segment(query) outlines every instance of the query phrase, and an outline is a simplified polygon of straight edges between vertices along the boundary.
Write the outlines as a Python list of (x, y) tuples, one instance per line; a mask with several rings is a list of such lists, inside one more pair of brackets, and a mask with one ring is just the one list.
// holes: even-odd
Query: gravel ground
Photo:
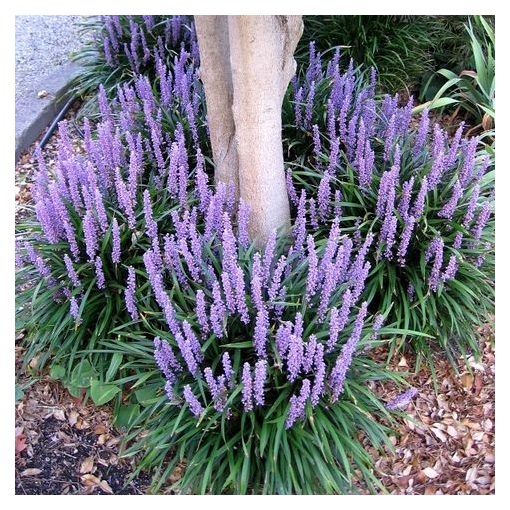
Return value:
[(45, 75), (49, 75), (68, 62), (70, 54), (80, 48), (84, 38), (79, 32), (81, 22), (85, 21), (86, 17), (80, 16), (16, 16), (16, 43), (15, 47), (16, 67), (16, 104), (25, 97), (38, 92), (33, 87), (43, 79)]

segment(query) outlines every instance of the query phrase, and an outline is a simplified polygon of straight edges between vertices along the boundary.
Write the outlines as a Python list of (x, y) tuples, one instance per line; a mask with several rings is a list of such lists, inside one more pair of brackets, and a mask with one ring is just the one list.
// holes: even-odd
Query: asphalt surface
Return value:
[(36, 97), (39, 90), (35, 90), (34, 86), (44, 83), (44, 76), (50, 75), (69, 62), (70, 54), (80, 48), (84, 38), (80, 33), (80, 23), (86, 19), (82, 16), (16, 16), (15, 44), (16, 80), (16, 103), (24, 99)]

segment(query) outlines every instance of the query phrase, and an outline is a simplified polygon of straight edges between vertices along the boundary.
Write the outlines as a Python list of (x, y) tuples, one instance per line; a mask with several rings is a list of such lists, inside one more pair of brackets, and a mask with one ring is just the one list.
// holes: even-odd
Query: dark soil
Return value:
[[(144, 475), (127, 484), (131, 470), (129, 466), (113, 465), (109, 463), (112, 457), (112, 448), (97, 446), (97, 435), (91, 432), (75, 431), (72, 436), (68, 436), (69, 428), (67, 422), (61, 422), (52, 416), (41, 424), (39, 440), (33, 449), (33, 457), (24, 461), (24, 471), (30, 469), (37, 469), (41, 472), (35, 476), (22, 476), (18, 468), (16, 474), (16, 494), (76, 494), (83, 493), (83, 482), (80, 467), (85, 460), (89, 458), (96, 460), (94, 476), (100, 480), (106, 480), (113, 494), (143, 494), (150, 481), (150, 477)], [(108, 494), (107, 485), (103, 490), (99, 484), (92, 483), (91, 490), (87, 490), (87, 494)]]

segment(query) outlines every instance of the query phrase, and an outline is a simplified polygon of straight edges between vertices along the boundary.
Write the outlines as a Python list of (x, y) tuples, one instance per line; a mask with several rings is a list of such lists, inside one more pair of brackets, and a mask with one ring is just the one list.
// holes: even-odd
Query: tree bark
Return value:
[(282, 141), (281, 109), (284, 95), (296, 67), (293, 54), (303, 30), (302, 16), (195, 16), (201, 57), (201, 76), (205, 90), (213, 155), (216, 167), (216, 181), (233, 182), (241, 197), (250, 207), (250, 237), (261, 248), (273, 230), (287, 231), (290, 227), (290, 212), (285, 180)]
[(302, 32), (302, 22), (300, 17), (286, 16), (229, 16), (229, 31), (232, 77), (234, 92), (233, 108), (239, 164), (239, 181), (241, 198), (250, 206), (250, 236), (259, 246), (264, 245), (273, 229), (287, 231), (290, 227), (290, 212), (285, 180), (282, 141), (281, 107), (284, 95), (290, 80), (295, 71), (294, 51)]
[(215, 166), (215, 183), (223, 182), (227, 184), (232, 183), (237, 197), (239, 197), (238, 166), (238, 158), (234, 140), (235, 128), (232, 110), (233, 96), (233, 88), (230, 61), (228, 16), (195, 16), (195, 24), (199, 46), (201, 64), (200, 65), (200, 76), (203, 83), (206, 97), (208, 123)]

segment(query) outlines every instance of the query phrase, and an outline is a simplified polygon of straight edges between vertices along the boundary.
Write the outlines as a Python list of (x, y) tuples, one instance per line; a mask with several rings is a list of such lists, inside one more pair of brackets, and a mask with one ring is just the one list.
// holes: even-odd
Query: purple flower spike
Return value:
[(262, 262), (261, 258), (260, 253), (256, 252), (253, 258), (253, 262), (251, 284), (251, 294), (252, 300), (257, 310), (262, 310), (264, 307), (263, 290), (263, 281)]
[(490, 217), (491, 211), (491, 204), (486, 200), (483, 204), (479, 214), (472, 232), (474, 239), (478, 240), (481, 238), (483, 230), (485, 227)]
[(425, 145), (427, 138), (429, 126), (429, 112), (427, 107), (422, 112), (419, 126), (414, 143), (413, 150), (413, 156), (416, 158), (419, 154)]
[(267, 375), (267, 362), (264, 360), (259, 360), (255, 365), (254, 377), (253, 384), (253, 398), (256, 406), (263, 406), (265, 402), (264, 393), (264, 387)]
[(374, 318), (373, 325), (373, 332), (371, 338), (373, 340), (375, 340), (379, 334), (379, 332), (382, 327), (384, 323), (385, 318), (384, 315), (378, 313)]
[(242, 393), (242, 401), (245, 412), (249, 412), (253, 410), (253, 388), (251, 372), (251, 368), (249, 363), (245, 362), (243, 366), (242, 377), (242, 386), (243, 384)]
[(236, 304), (234, 300), (234, 296), (233, 291), (231, 284), (229, 274), (224, 271), (221, 274), (221, 278), (223, 290), (225, 297), (225, 303), (229, 312), (234, 313), (236, 308)]
[(466, 229), (470, 226), (474, 216), (478, 201), (480, 192), (480, 186), (477, 184), (473, 189), (464, 218), (463, 219), (462, 224)]
[(401, 216), (405, 221), (409, 213), (410, 202), (414, 183), (414, 175), (409, 180), (405, 181), (402, 187), (402, 192), (398, 207), (398, 211)]
[(327, 169), (321, 179), (318, 191), (318, 196), (319, 214), (322, 219), (325, 219), (329, 213), (331, 193), (331, 187), (330, 183), (331, 179), (331, 175)]
[(426, 175), (422, 180), (422, 184), (418, 194), (415, 200), (412, 211), (412, 216), (417, 220), (419, 220), (423, 214), (425, 202), (428, 190), (428, 180)]
[(268, 290), (268, 296), (270, 301), (275, 301), (277, 298), (280, 290), (282, 277), (284, 272), (286, 268), (287, 260), (285, 255), (282, 255), (278, 261), (275, 267), (271, 281), (271, 285)]
[(245, 288), (244, 273), (240, 266), (236, 266), (235, 271), (234, 280), (234, 291), (236, 302), (236, 308), (241, 317), (241, 321), (245, 324), (248, 324), (250, 320), (248, 309), (246, 302), (246, 295)]
[(294, 239), (294, 249), (297, 253), (301, 253), (306, 236), (306, 193), (303, 189), (300, 196), (298, 205), (298, 209), (296, 219), (294, 223), (293, 233)]
[(386, 207), (386, 202), (388, 193), (388, 189), (390, 184), (390, 172), (384, 172), (381, 177), (378, 190), (378, 194), (376, 208), (376, 213), (379, 218), (382, 218), (384, 215)]
[(75, 297), (71, 295), (70, 300), (70, 315), (74, 318), (72, 319), (78, 320), (79, 316), (79, 305)]
[(318, 268), (318, 259), (315, 248), (315, 243), (312, 235), (308, 235), (307, 239), (308, 261), (308, 271), (306, 291), (306, 298), (308, 302), (312, 298), (316, 291), (319, 279)]
[(448, 152), (447, 159), (445, 164), (446, 170), (450, 170), (454, 165), (458, 157), (458, 151), (463, 131), (464, 127), (464, 122), (461, 122), (456, 132), (452, 141)]
[(162, 341), (159, 337), (154, 337), (154, 357), (158, 367), (168, 380), (175, 381), (175, 373), (180, 372), (182, 369), (176, 358), (171, 346), (166, 341)]
[(153, 215), (151, 201), (149, 191), (145, 189), (143, 196), (144, 211), (146, 224), (146, 230), (148, 235), (152, 240), (157, 239), (158, 234), (157, 225), (153, 218)]
[(459, 181), (457, 180), (454, 186), (452, 194), (448, 201), (438, 213), (438, 217), (447, 218), (445, 219), (451, 220), (452, 218), (458, 203), (461, 198), (463, 193), (463, 189)]
[(327, 353), (333, 350), (338, 340), (338, 335), (344, 328), (348, 320), (350, 309), (354, 302), (352, 293), (350, 289), (347, 289), (343, 295), (342, 300), (342, 305), (339, 311), (336, 307), (331, 310), (329, 337), (327, 344)]
[(292, 172), (290, 168), (289, 167), (286, 171), (286, 186), (290, 201), (291, 201), (293, 205), (297, 205), (299, 200), (297, 193), (292, 180)]
[(302, 386), (299, 395), (300, 396), (292, 395), (290, 399), (290, 406), (287, 418), (285, 424), (286, 429), (291, 428), (297, 420), (303, 419), (305, 415), (306, 404), (310, 396), (310, 392), (311, 384), (308, 379), (303, 379)]
[(389, 160), (390, 154), (391, 149), (392, 149), (396, 133), (396, 119), (395, 114), (390, 117), (385, 133), (384, 157), (385, 161)]
[(201, 416), (204, 411), (204, 409), (197, 398), (192, 391), (190, 385), (185, 385), (183, 393), (185, 399), (193, 415), (197, 418)]
[(311, 397), (310, 397), (313, 408), (318, 404), (320, 398), (324, 392), (326, 371), (326, 365), (324, 359), (324, 344), (317, 344), (315, 352), (314, 361), (315, 377), (311, 392)]
[(194, 350), (189, 340), (184, 338), (181, 334), (177, 334), (175, 338), (182, 356), (190, 373), (195, 376), (198, 372), (199, 369), (197, 361), (194, 354)]
[(23, 245), (27, 253), (27, 256), (30, 261), (36, 268), (39, 274), (44, 277), (51, 277), (51, 271), (49, 267), (46, 263), (29, 242), (25, 241)]
[(193, 330), (190, 324), (186, 320), (182, 322), (182, 326), (186, 340), (190, 346), (192, 351), (195, 358), (198, 363), (202, 362), (203, 356), (200, 343)]
[(444, 243), (441, 238), (435, 238), (430, 244), (429, 249), (431, 250), (426, 253), (426, 261), (428, 257), (433, 256), (434, 258), (433, 266), (430, 274), (428, 282), (429, 286), (432, 291), (437, 291), (439, 285), (441, 272), (441, 268), (443, 263), (443, 255)]
[(269, 322), (267, 311), (263, 308), (257, 312), (255, 329), (254, 334), (254, 347), (256, 352), (259, 357), (264, 358), (266, 357), (266, 347), (268, 334)]
[(112, 262), (116, 264), (120, 263), (121, 252), (120, 235), (118, 223), (115, 217), (112, 222)]
[(344, 389), (344, 384), (347, 372), (352, 362), (352, 359), (357, 345), (360, 339), (365, 317), (367, 313), (367, 304), (365, 301), (361, 307), (355, 322), (353, 330), (349, 338), (338, 357), (330, 376), (330, 384), (333, 393), (332, 397), (334, 401), (338, 400)]
[(272, 264), (274, 257), (277, 239), (277, 235), (276, 230), (272, 230), (267, 240), (262, 263), (263, 279), (263, 284), (265, 285), (269, 282), (269, 278)]
[(241, 199), (239, 204), (238, 215), (238, 233), (239, 243), (243, 248), (247, 248), (250, 244), (249, 231), (249, 223), (250, 209), (248, 204), (247, 204)]
[(222, 357), (222, 363), (224, 375), (228, 384), (230, 388), (233, 388), (235, 383), (234, 378), (234, 372), (232, 368), (232, 365), (230, 357), (228, 353), (229, 352), (225, 352)]
[(96, 284), (99, 289), (104, 289), (105, 287), (105, 278), (103, 270), (102, 260), (98, 255), (95, 260), (95, 269), (97, 280), (96, 279)]
[(315, 335), (310, 335), (309, 339), (305, 346), (303, 356), (302, 369), (303, 373), (309, 372), (312, 368), (314, 361), (315, 354), (318, 344), (317, 339)]
[(456, 256), (455, 255), (451, 255), (448, 263), (446, 268), (441, 276), (441, 279), (445, 282), (449, 280), (454, 278), (457, 272), (458, 268), (458, 260)]
[(127, 285), (125, 291), (125, 299), (126, 307), (130, 315), (133, 320), (138, 320), (138, 311), (137, 311), (135, 294), (136, 282), (135, 271), (133, 267), (129, 266), (128, 271)]
[(317, 124), (312, 125), (313, 136), (314, 154), (316, 164), (320, 164), (320, 156), (322, 148), (321, 146), (320, 133), (319, 128)]
[(210, 320), (212, 329), (215, 335), (220, 339), (223, 335), (223, 321), (226, 313), (226, 309), (221, 296), (221, 290), (218, 281), (215, 281), (213, 285), (213, 303), (211, 307), (210, 314)]
[(397, 252), (397, 259), (399, 264), (403, 266), (405, 263), (407, 252), (410, 241), (415, 224), (415, 220), (413, 216), (408, 216), (405, 221), (404, 229), (402, 233), (400, 243)]
[(86, 248), (86, 252), (88, 256), (90, 261), (94, 261), (98, 245), (97, 231), (95, 222), (94, 217), (91, 211), (87, 210), (84, 217), (83, 226)]
[(459, 249), (461, 248), (463, 239), (463, 233), (461, 232), (457, 232), (455, 237), (454, 239), (453, 248), (458, 250)]
[(297, 91), (295, 95), (294, 102), (295, 120), (297, 128), (298, 127), (302, 127), (302, 111), (303, 93), (303, 89), (301, 86)]
[(215, 399), (218, 397), (219, 389), (217, 382), (210, 367), (208, 367), (204, 369), (204, 377), (206, 381), (213, 399)]
[(304, 350), (303, 342), (300, 336), (294, 334), (290, 336), (287, 360), (288, 378), (291, 383), (295, 381), (301, 369), (303, 360), (303, 348)]
[(305, 129), (310, 129), (311, 127), (313, 111), (314, 104), (315, 90), (315, 82), (313, 81), (310, 86), (308, 93), (307, 100), (305, 107), (305, 114), (304, 125)]
[(70, 258), (66, 253), (64, 256), (64, 262), (70, 279), (73, 284), (74, 287), (79, 287), (81, 284), (80, 280), (72, 262)]
[(196, 294), (197, 315), (197, 319), (202, 330), (203, 335), (207, 335), (210, 330), (208, 317), (207, 315), (205, 297), (203, 290), (199, 289)]
[(290, 342), (291, 331), (291, 327), (289, 325), (281, 324), (278, 329), (276, 335), (276, 348), (281, 359), (284, 360), (286, 359), (289, 346)]

